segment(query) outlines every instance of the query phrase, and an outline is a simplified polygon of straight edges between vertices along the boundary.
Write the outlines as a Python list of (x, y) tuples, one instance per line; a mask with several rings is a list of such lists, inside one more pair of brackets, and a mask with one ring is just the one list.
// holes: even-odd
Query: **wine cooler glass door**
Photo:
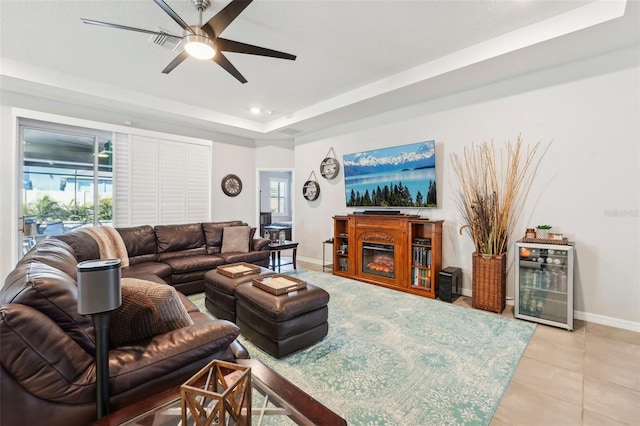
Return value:
[(570, 329), (573, 329), (573, 250), (572, 246), (540, 244), (517, 243), (516, 276), (516, 290), (515, 317), (526, 319)]

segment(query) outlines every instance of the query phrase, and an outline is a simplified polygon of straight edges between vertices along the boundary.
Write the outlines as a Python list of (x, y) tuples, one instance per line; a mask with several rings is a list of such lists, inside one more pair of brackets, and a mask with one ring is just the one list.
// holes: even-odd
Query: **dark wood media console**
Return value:
[(350, 214), (342, 216), (334, 216), (334, 274), (340, 276), (436, 299), (438, 292), (438, 279), (442, 264), (442, 221), (432, 221), (413, 215)]

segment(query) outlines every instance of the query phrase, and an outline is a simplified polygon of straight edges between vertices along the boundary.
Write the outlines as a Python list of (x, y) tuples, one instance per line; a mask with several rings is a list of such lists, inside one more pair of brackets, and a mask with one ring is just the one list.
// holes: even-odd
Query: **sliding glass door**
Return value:
[(21, 255), (25, 253), (40, 239), (50, 235), (59, 235), (81, 226), (91, 226), (101, 224), (111, 224), (112, 219), (113, 167), (113, 145), (111, 132), (83, 128), (39, 121), (20, 119), (19, 130), (22, 161), (21, 216), (23, 227)]

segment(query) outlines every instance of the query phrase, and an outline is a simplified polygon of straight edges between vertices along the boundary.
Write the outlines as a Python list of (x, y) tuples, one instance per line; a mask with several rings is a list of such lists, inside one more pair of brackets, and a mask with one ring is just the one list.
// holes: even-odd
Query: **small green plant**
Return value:
[(552, 228), (552, 226), (550, 225), (539, 225), (535, 228), (540, 229), (544, 229), (548, 230)]

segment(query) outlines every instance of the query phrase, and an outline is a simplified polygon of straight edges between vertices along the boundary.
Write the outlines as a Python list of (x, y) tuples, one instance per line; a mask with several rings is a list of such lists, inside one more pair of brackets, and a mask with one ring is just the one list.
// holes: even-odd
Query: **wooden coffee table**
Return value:
[[(347, 421), (261, 362), (254, 359), (240, 359), (237, 363), (251, 368), (252, 388), (254, 392), (252, 407), (252, 424), (260, 425), (263, 417), (281, 416), (286, 417), (301, 425), (347, 425)], [(164, 426), (177, 425), (181, 422), (181, 410), (180, 387), (176, 386), (112, 413), (96, 422), (96, 426), (135, 425), (149, 425), (160, 424)], [(262, 395), (261, 402), (257, 403), (255, 391)]]

